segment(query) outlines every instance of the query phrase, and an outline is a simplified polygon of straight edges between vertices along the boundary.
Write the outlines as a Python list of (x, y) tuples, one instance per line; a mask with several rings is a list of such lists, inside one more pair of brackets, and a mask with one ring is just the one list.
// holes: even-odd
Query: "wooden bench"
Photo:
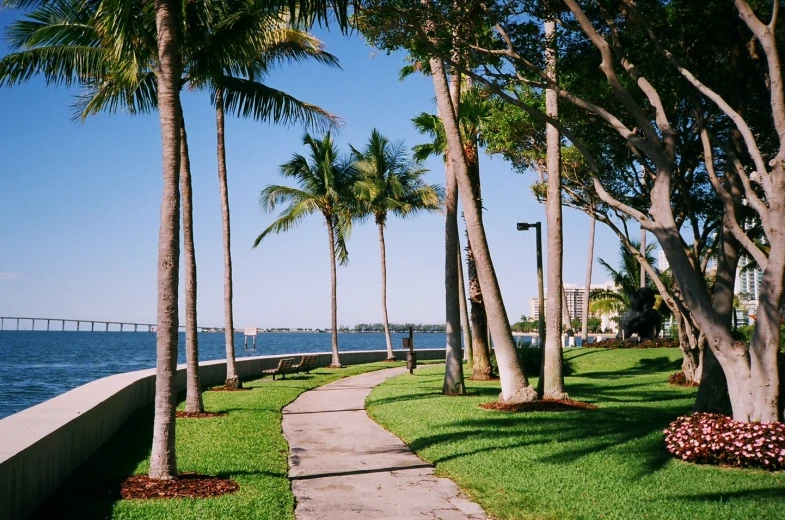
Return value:
[(306, 355), (302, 357), (300, 363), (293, 366), (297, 373), (304, 371), (309, 374), (311, 369), (315, 368), (316, 362), (318, 357), (314, 355)]
[(277, 368), (264, 370), (262, 372), (262, 376), (267, 375), (272, 375), (274, 380), (276, 379), (276, 375), (281, 375), (284, 380), (285, 378), (285, 374), (290, 373), (294, 371), (294, 358), (285, 358), (280, 360)]

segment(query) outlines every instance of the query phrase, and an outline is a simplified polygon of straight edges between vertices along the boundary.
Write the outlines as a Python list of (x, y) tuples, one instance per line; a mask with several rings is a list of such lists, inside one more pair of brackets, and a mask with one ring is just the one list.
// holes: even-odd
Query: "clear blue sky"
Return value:
[[(161, 191), (161, 145), (158, 114), (134, 117), (122, 114), (96, 116), (83, 124), (72, 122), (70, 105), (77, 90), (48, 87), (39, 78), (21, 86), (0, 89), (0, 315), (155, 322), (157, 245)], [(250, 247), (254, 239), (275, 217), (259, 211), (258, 192), (267, 184), (283, 182), (277, 168), (295, 152), (302, 152), (303, 128), (283, 128), (231, 118), (227, 120), (227, 148), (233, 244), (235, 327), (328, 327), (330, 290), (327, 236), (319, 218), (311, 218), (289, 234), (269, 237), (256, 251)], [(425, 77), (397, 81), (404, 55), (378, 52), (358, 37), (319, 31), (329, 50), (340, 58), (343, 71), (313, 64), (290, 66), (272, 74), (267, 83), (340, 115), (346, 123), (337, 140), (342, 148), (363, 146), (374, 126), (390, 138), (412, 145), (423, 141), (409, 120), (421, 111), (435, 112), (432, 83)], [(486, 230), (510, 320), (529, 313), (529, 299), (536, 294), (534, 233), (516, 231), (515, 222), (544, 220), (544, 212), (529, 191), (534, 175), (516, 175), (504, 160), (481, 156)], [(184, 92), (183, 100), (192, 156), (200, 326), (223, 325), (223, 275), (220, 210), (216, 169), (214, 113), (206, 93)], [(406, 221), (391, 220), (387, 230), (389, 316), (392, 322), (444, 322), (443, 244), (444, 222), (437, 214)], [(375, 225), (358, 226), (349, 241), (350, 265), (338, 271), (339, 325), (381, 321), (379, 247)], [(565, 282), (584, 284), (589, 222), (584, 214), (565, 209)], [(596, 255), (616, 263), (618, 242), (609, 230), (597, 226)], [(428, 182), (444, 184), (441, 160), (430, 159)], [(0, 10), (0, 32), (19, 14)], [(606, 275), (595, 262), (594, 282), (605, 281)]]

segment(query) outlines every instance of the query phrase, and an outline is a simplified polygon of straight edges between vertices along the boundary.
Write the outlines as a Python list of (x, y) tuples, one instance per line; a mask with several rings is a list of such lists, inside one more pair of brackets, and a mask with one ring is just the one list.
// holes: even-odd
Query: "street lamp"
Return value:
[(536, 251), (537, 267), (538, 289), (538, 298), (539, 302), (538, 307), (538, 347), (544, 348), (545, 336), (544, 307), (545, 304), (544, 299), (543, 271), (542, 253), (541, 226), (540, 221), (533, 223), (517, 223), (517, 231), (526, 231), (533, 227), (536, 231)]

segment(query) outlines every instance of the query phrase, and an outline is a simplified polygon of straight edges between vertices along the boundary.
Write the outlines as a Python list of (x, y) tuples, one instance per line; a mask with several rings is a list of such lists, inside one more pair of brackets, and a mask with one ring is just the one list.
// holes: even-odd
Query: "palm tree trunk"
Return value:
[(467, 257), (469, 284), (469, 296), (471, 304), (472, 343), (474, 357), (471, 380), (488, 380), (494, 377), (490, 355), (490, 350), (488, 340), (488, 322), (479, 281), (470, 240), (467, 249)]
[(380, 244), (381, 267), (382, 285), (382, 313), (387, 351), (387, 360), (396, 360), (392, 348), (392, 343), (389, 325), (387, 306), (387, 283), (386, 260), (386, 250), (384, 236), (384, 220), (377, 217), (376, 222), (377, 222)]
[(231, 245), (230, 216), (227, 174), (225, 145), (224, 132), (225, 128), (223, 100), (223, 94), (221, 89), (217, 89), (216, 94), (217, 153), (218, 159), (218, 173), (221, 202), (223, 233), (224, 267), (224, 292), (226, 367), (227, 372), (225, 384), (226, 388), (241, 388), (242, 384), (236, 370), (234, 336), (233, 309), (233, 295)]
[(465, 393), (465, 389), (461, 349), (460, 312), (458, 278), (458, 258), (459, 254), (457, 212), (458, 188), (452, 169), (448, 164), (446, 168), (445, 209), (446, 216), (445, 233), (445, 282), (446, 304), (446, 339), (447, 337), (445, 375), (442, 392), (447, 395), (460, 395)]
[(159, 236), (158, 267), (156, 363), (155, 403), (153, 438), (149, 471), (149, 478), (168, 480), (177, 477), (175, 445), (175, 407), (176, 403), (175, 380), (178, 345), (179, 224), (180, 213), (178, 189), (180, 161), (180, 133), (181, 109), (179, 100), (180, 76), (178, 30), (178, 2), (171, 0), (155, 0), (159, 66), (158, 75), (158, 89), (159, 111), (162, 135), (163, 190)]
[(181, 119), (181, 186), (185, 281), (186, 354), (186, 399), (185, 408), (186, 412), (194, 413), (203, 412), (204, 409), (199, 380), (197, 317), (197, 280), (193, 226), (192, 190), (189, 152), (184, 119)]
[(458, 183), (467, 223), (467, 229), (477, 265), (478, 276), (489, 317), (490, 330), (493, 336), (501, 380), (501, 389), (500, 400), (507, 402), (522, 402), (535, 400), (537, 396), (535, 390), (530, 387), (517, 356), (510, 326), (491, 258), (490, 252), (481, 219), (481, 208), (471, 195), (471, 184), (465, 158), (462, 151), (463, 144), (453, 109), (442, 62), (434, 58), (430, 62), (436, 97), (445, 131), (449, 160)]
[(589, 240), (589, 247), (587, 263), (585, 288), (584, 297), (582, 303), (582, 342), (585, 347), (588, 342), (588, 328), (589, 304), (594, 252), (594, 240), (595, 236), (596, 220), (592, 216), (591, 220)]
[(337, 279), (335, 251), (334, 228), (332, 217), (326, 217), (330, 252), (331, 278), (331, 321), (332, 359), (329, 368), (342, 368), (339, 356), (338, 347), (337, 305)]
[[(461, 347), (461, 324), (459, 284), (459, 261), (460, 247), (457, 210), (458, 204), (458, 187), (454, 172), (448, 161), (445, 170), (446, 175), (445, 192), (445, 284), (446, 306), (446, 334), (447, 338), (445, 375), (442, 393), (449, 395), (460, 395), (465, 393), (465, 388)], [(460, 74), (454, 74), (451, 78), (449, 94), (452, 101), (452, 113), (457, 120), (459, 116), (458, 109), (460, 102)]]
[[(562, 322), (563, 262), (561, 180), (561, 161), (560, 138), (558, 130), (551, 125), (546, 126), (547, 151), (548, 193), (546, 200), (548, 274), (547, 286), (552, 296), (546, 301), (546, 337), (543, 355), (543, 372), (540, 384), (543, 398), (563, 399), (567, 397), (564, 388), (562, 368), (563, 356), (561, 329)], [(554, 20), (545, 21), (546, 54), (546, 65), (547, 73), (554, 81), (556, 78), (556, 26)], [(549, 88), (546, 92), (546, 111), (548, 116), (558, 119), (558, 94)]]
[(467, 302), (460, 243), (458, 249), (458, 281), (459, 299), (461, 319), (461, 326), (463, 335), (464, 349), (464, 358), (468, 362), (469, 366), (473, 366), (472, 332), (470, 326), (468, 311), (468, 304)]

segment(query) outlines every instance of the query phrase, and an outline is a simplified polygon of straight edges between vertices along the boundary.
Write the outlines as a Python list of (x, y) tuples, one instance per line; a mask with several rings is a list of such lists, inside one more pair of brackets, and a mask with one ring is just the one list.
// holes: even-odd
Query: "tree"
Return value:
[[(470, 81), (464, 81), (459, 107), (461, 134), (472, 185), (472, 196), (482, 205), (479, 148), (484, 142), (483, 130), (484, 122), (490, 110), (490, 103), (477, 88), (473, 88)], [(469, 297), (471, 304), (471, 347), (473, 351), (472, 380), (486, 380), (493, 377), (490, 348), (487, 332), (488, 326), (482, 292), (477, 273), (470, 240), (466, 248), (469, 284)], [(445, 161), (445, 168), (449, 167), (447, 156), (443, 125), (439, 116), (422, 112), (412, 120), (418, 131), (431, 136), (434, 141), (414, 146), (415, 157), (422, 160), (431, 155), (441, 155)]]
[[(502, 389), (500, 400), (508, 402), (523, 402), (537, 399), (536, 391), (530, 387), (519, 360), (490, 253), (481, 218), (481, 204), (472, 196), (471, 181), (460, 133), (459, 118), (448, 84), (444, 63), (449, 61), (453, 70), (465, 70), (464, 63), (459, 63), (467, 54), (451, 55), (459, 42), (456, 38), (457, 30), (439, 23), (436, 15), (465, 16), (468, 10), (474, 9), (476, 5), (440, 5), (441, 10), (432, 9), (432, 1), (398, 7), (397, 2), (364, 2), (365, 9), (359, 22), (364, 35), (376, 45), (386, 49), (406, 48), (417, 58), (428, 62), (433, 79), (438, 111), (444, 128), (450, 167), (457, 179), (470, 243), (473, 248), (481, 287), (496, 351)], [(422, 47), (432, 45), (436, 36), (444, 36), (446, 56)], [(420, 15), (414, 23), (409, 24), (408, 15), (412, 11)], [(410, 28), (415, 34), (406, 33)]]
[(382, 312), (388, 359), (394, 359), (387, 309), (387, 286), (386, 253), (384, 231), (389, 213), (402, 218), (414, 216), (423, 211), (436, 211), (440, 209), (443, 197), (443, 190), (438, 185), (425, 185), (422, 178), (427, 171), (414, 162), (407, 159), (407, 151), (402, 143), (392, 143), (374, 128), (368, 142), (363, 150), (351, 149), (352, 156), (355, 161), (354, 166), (359, 176), (354, 186), (356, 197), (359, 204), (359, 218), (372, 217), (378, 229), (380, 248), (382, 283)]
[[(176, 394), (174, 389), (177, 355), (178, 329), (179, 233), (180, 207), (179, 194), (182, 114), (179, 99), (180, 59), (178, 35), (179, 17), (176, 1), (155, 0), (154, 8), (157, 43), (153, 55), (158, 67), (158, 103), (161, 122), (163, 155), (163, 191), (158, 256), (158, 281), (155, 412), (149, 477), (157, 479), (171, 479), (177, 476), (174, 444), (174, 434)], [(58, 20), (66, 22), (65, 26), (56, 27), (60, 36), (37, 38), (34, 34), (17, 33), (17, 49), (27, 46), (30, 51), (4, 58), (0, 75), (5, 83), (12, 84), (26, 79), (36, 73), (43, 73), (48, 82), (70, 85), (95, 83), (108, 72), (124, 68), (132, 74), (137, 74), (139, 69), (128, 64), (127, 59), (131, 48), (128, 18), (113, 15), (129, 7), (133, 11), (136, 6), (127, 6), (117, 0), (105, 0), (99, 3), (72, 5), (54, 2), (39, 6), (32, 23), (23, 29), (37, 28)], [(74, 28), (74, 16), (86, 25), (97, 11), (108, 14), (92, 26)], [(40, 2), (5, 2), (12, 5), (35, 4)], [(81, 7), (74, 12), (68, 7)], [(78, 50), (69, 49), (69, 43)]]
[(589, 340), (588, 338), (589, 328), (589, 299), (591, 288), (592, 271), (594, 258), (594, 243), (596, 223), (596, 219), (591, 218), (587, 259), (586, 281), (585, 283), (584, 298), (582, 304), (582, 312), (581, 335), (583, 344), (587, 344)]
[(266, 212), (274, 211), (280, 205), (287, 204), (276, 220), (257, 237), (253, 245), (255, 249), (269, 234), (287, 232), (298, 224), (307, 216), (319, 212), (324, 219), (329, 242), (331, 274), (331, 302), (332, 358), (330, 367), (341, 368), (338, 346), (336, 257), (343, 266), (349, 261), (345, 242), (351, 231), (351, 221), (356, 212), (353, 202), (352, 186), (356, 179), (356, 172), (348, 161), (341, 161), (329, 131), (321, 140), (306, 133), (302, 143), (310, 149), (310, 159), (296, 153), (291, 160), (281, 166), (281, 173), (286, 177), (295, 180), (300, 187), (296, 188), (279, 185), (270, 185), (263, 189), (260, 195), (260, 206)]
[[(562, 300), (566, 300), (563, 290), (563, 250), (561, 168), (561, 140), (558, 129), (549, 123), (546, 127), (546, 147), (547, 193), (546, 202), (548, 277), (547, 283), (552, 295), (546, 302), (546, 334), (538, 391), (543, 398), (564, 399), (568, 397), (564, 390), (562, 337), (561, 332), (563, 311), (567, 310)], [(546, 73), (551, 81), (557, 83), (557, 71), (558, 53), (556, 23), (556, 18), (548, 18), (544, 23)], [(559, 103), (555, 90), (546, 90), (546, 115), (553, 119), (558, 119)], [(571, 329), (567, 318), (567, 329)]]
[(203, 23), (195, 25), (200, 29), (199, 33), (190, 35), (197, 44), (189, 56), (188, 79), (192, 85), (210, 89), (212, 101), (216, 109), (218, 173), (221, 204), (223, 250), (224, 254), (224, 281), (225, 339), (227, 366), (226, 386), (233, 389), (242, 386), (235, 365), (230, 215), (225, 144), (225, 116), (226, 112), (242, 117), (279, 124), (305, 123), (307, 127), (322, 130), (337, 122), (337, 118), (320, 108), (301, 101), (283, 92), (265, 85), (262, 80), (279, 64), (310, 59), (329, 65), (338, 66), (337, 58), (324, 51), (322, 43), (315, 37), (289, 25), (289, 17), (261, 2), (237, 5), (230, 3), (218, 4), (218, 8), (192, 17)]
[[(732, 108), (721, 92), (726, 86), (720, 82), (713, 88), (699, 79), (688, 66), (696, 60), (681, 62), (679, 54), (690, 45), (671, 46), (667, 38), (660, 41), (650, 22), (669, 8), (672, 3), (639, 6), (628, 0), (623, 1), (618, 13), (583, 9), (575, 0), (564, 0), (563, 5), (569, 10), (577, 41), (594, 48), (600, 60), (599, 78), (612, 96), (611, 100), (589, 101), (579, 90), (567, 89), (550, 81), (535, 61), (526, 58), (529, 45), (523, 25), (531, 22), (517, 11), (513, 16), (501, 3), (485, 10), (498, 39), (489, 46), (472, 45), (492, 61), (503, 60), (514, 73), (497, 74), (499, 66), (472, 74), (510, 104), (516, 105), (541, 120), (556, 125), (587, 161), (595, 197), (618, 214), (633, 218), (656, 237), (666, 255), (683, 299), (725, 373), (735, 419), (773, 421), (780, 416), (777, 367), (777, 349), (785, 267), (785, 242), (770, 240), (771, 250), (766, 252), (754, 245), (736, 217), (734, 197), (727, 187), (731, 177), (740, 178), (746, 200), (761, 218), (768, 235), (785, 222), (785, 217), (777, 212), (785, 200), (785, 164), (780, 158), (785, 155), (785, 102), (775, 27), (779, 4), (763, 13), (770, 21), (764, 24), (745, 0), (734, 1), (747, 40), (753, 38), (766, 60), (760, 77), (772, 78), (765, 106), (769, 121), (747, 116)], [(684, 242), (671, 198), (682, 178), (676, 160), (681, 128), (674, 125), (673, 115), (705, 102), (713, 106), (718, 116), (714, 121), (695, 116), (692, 134), (700, 137), (706, 171), (725, 211), (722, 223), (751, 255), (767, 266), (759, 307), (764, 309), (749, 350), (736, 346), (724, 319), (713, 308), (696, 259)], [(646, 182), (653, 186), (644, 212), (604, 189), (600, 156), (566, 126), (512, 95), (519, 84), (530, 80), (559, 93), (559, 97), (603, 122), (607, 131), (626, 143), (644, 169)], [(679, 81), (688, 83), (693, 91), (678, 104), (668, 105), (667, 70), (649, 64), (667, 64)], [(715, 120), (736, 129), (741, 137), (744, 155), (740, 157), (716, 127)], [(715, 169), (715, 148), (721, 148), (730, 167), (721, 173)], [(437, 49), (433, 51), (449, 62), (451, 53)], [(643, 41), (621, 36), (638, 31)], [(766, 131), (753, 131), (752, 123), (761, 125)], [(665, 88), (654, 85), (666, 77)], [(448, 25), (445, 32), (456, 28)]]

